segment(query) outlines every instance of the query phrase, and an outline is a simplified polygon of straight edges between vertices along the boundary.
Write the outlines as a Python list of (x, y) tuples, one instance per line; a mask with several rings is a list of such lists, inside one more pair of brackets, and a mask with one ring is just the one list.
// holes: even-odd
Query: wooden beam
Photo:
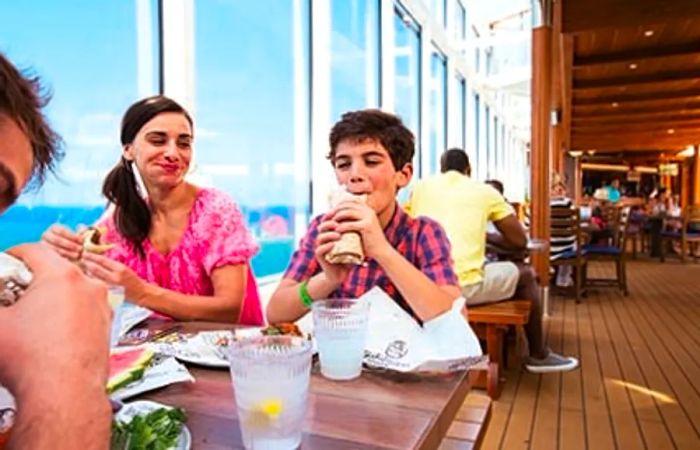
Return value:
[(656, 121), (617, 123), (596, 123), (574, 124), (572, 131), (575, 134), (581, 134), (599, 131), (600, 130), (628, 132), (634, 130), (642, 132), (656, 130), (665, 131), (669, 129), (677, 130), (691, 130), (695, 129), (700, 130), (700, 121), (696, 119), (685, 121)]
[(572, 100), (573, 64), (574, 42), (574, 37), (570, 35), (561, 34), (558, 38), (554, 38), (559, 42), (560, 66), (558, 69), (561, 73), (562, 84), (561, 84), (563, 104), (562, 105), (562, 128), (561, 135), (562, 145), (565, 150), (571, 149)]
[(628, 76), (574, 81), (573, 87), (574, 91), (578, 91), (616, 87), (625, 87), (653, 85), (681, 82), (693, 82), (700, 81), (700, 71), (686, 71), (662, 74), (650, 74), (638, 76)]
[(567, 33), (576, 33), (606, 28), (637, 27), (644, 25), (653, 25), (700, 15), (700, 2), (694, 0), (563, 0), (562, 11), (562, 32)]
[(575, 117), (573, 123), (573, 127), (585, 125), (594, 125), (598, 124), (602, 125), (611, 124), (651, 123), (668, 122), (676, 121), (680, 122), (700, 119), (700, 109), (693, 112), (694, 113), (682, 114), (656, 113), (646, 114), (627, 114), (604, 116), (605, 117), (595, 116), (591, 116)]
[(698, 51), (700, 48), (700, 42), (694, 42), (692, 43), (661, 47), (655, 47), (601, 54), (596, 54), (588, 56), (578, 56), (574, 58), (573, 66), (575, 70), (586, 67), (599, 65), (618, 64), (640, 63), (642, 61), (680, 57), (693, 58), (698, 56)]
[(573, 103), (575, 107), (581, 105), (590, 105), (620, 103), (635, 103), (653, 101), (672, 99), (693, 99), (700, 98), (700, 89), (690, 89), (692, 90), (663, 92), (656, 92), (640, 94), (615, 95), (613, 96), (590, 98), (580, 99), (573, 98)]
[(669, 140), (658, 138), (649, 138), (645, 140), (619, 139), (614, 139), (609, 136), (587, 136), (583, 138), (579, 136), (573, 136), (572, 148), (583, 150), (589, 149), (602, 150), (608, 149), (614, 150), (682, 150), (694, 142), (700, 142), (700, 134), (694, 136), (689, 136), (683, 139)]
[(574, 108), (573, 114), (576, 118), (587, 117), (615, 116), (619, 115), (630, 116), (628, 115), (668, 112), (675, 112), (682, 113), (690, 111), (700, 111), (700, 101), (693, 102), (679, 101), (674, 104), (667, 104), (652, 106), (642, 107), (632, 104), (633, 108), (628, 105), (622, 104), (615, 108), (611, 106), (606, 110), (600, 111), (600, 105), (581, 105)]
[(691, 191), (692, 193), (693, 204), (700, 204), (700, 147), (696, 144), (694, 147), (693, 168), (692, 172), (693, 186)]

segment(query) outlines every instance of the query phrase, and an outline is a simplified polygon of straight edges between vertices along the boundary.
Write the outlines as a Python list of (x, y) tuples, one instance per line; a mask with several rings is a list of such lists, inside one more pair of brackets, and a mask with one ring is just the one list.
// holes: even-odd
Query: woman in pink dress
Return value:
[[(114, 207), (98, 224), (107, 228), (102, 240), (115, 245), (104, 256), (83, 251), (82, 236), (58, 225), (53, 225), (42, 238), (62, 255), (73, 260), (81, 259), (87, 272), (109, 284), (125, 286), (125, 298), (134, 303), (179, 320), (204, 320), (258, 324), (263, 322), (259, 298), (249, 262), (259, 248), (245, 227), (242, 215), (234, 201), (226, 194), (215, 189), (197, 187), (184, 180), (192, 159), (193, 123), (187, 111), (174, 101), (161, 95), (140, 100), (129, 108), (123, 117), (121, 130), (122, 156), (120, 161), (104, 180), (103, 193)], [(146, 193), (141, 192), (134, 173), (141, 177)]]

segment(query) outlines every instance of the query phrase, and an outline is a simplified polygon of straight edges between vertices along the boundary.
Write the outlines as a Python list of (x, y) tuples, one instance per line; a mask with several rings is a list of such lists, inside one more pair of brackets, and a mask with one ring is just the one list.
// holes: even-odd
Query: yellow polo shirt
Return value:
[(404, 208), (412, 217), (427, 216), (437, 221), (445, 230), (451, 244), (451, 251), (459, 281), (462, 286), (482, 282), (485, 257), (487, 225), (489, 221), (498, 221), (514, 213), (513, 209), (497, 191), (490, 186), (472, 179), (456, 171), (449, 171), (418, 181), (415, 186), (408, 201)]

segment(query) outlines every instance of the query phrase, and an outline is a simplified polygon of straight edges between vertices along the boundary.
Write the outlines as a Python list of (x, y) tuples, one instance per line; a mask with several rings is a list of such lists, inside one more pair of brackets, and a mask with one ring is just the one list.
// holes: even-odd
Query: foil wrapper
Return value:
[[(327, 253), (325, 257), (327, 261), (333, 264), (348, 264), (361, 265), (365, 257), (361, 237), (359, 233), (355, 232), (346, 232), (341, 235), (341, 239), (337, 241), (331, 251)], [(366, 195), (361, 195), (357, 196), (344, 189), (339, 189), (331, 192), (329, 199), (331, 209), (336, 206), (341, 202), (350, 198), (359, 198), (366, 203)]]
[(10, 306), (16, 302), (32, 280), (32, 275), (23, 262), (13, 257), (3, 251), (0, 255), (0, 306)]

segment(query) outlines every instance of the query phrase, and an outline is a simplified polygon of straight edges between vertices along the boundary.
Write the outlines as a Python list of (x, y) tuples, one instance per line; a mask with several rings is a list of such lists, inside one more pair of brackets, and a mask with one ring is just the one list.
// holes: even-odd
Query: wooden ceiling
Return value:
[(555, 5), (555, 39), (554, 46), (555, 82), (554, 106), (562, 111), (564, 148), (602, 151), (679, 150), (700, 142), (700, 0), (559, 0)]

